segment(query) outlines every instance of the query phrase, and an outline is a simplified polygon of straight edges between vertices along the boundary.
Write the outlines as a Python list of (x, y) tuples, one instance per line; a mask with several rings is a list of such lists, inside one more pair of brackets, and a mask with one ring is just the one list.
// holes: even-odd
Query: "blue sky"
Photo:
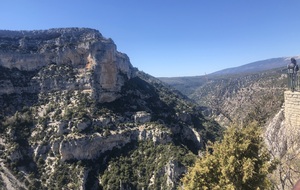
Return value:
[(87, 27), (99, 30), (105, 37), (113, 39), (119, 50), (129, 56), (133, 65), (139, 69), (156, 77), (187, 76), (203, 75), (226, 68), (233, 67), (264, 59), (286, 56), (300, 55), (300, 0), (294, 0), (184, 0), (72, 0), (0, 0), (0, 29), (21, 30), (44, 29), (62, 27)]

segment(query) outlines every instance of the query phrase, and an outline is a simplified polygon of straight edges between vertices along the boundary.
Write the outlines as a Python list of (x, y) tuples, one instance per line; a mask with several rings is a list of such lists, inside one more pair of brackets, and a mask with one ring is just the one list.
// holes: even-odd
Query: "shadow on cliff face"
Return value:
[[(90, 168), (90, 170), (86, 179), (85, 186), (86, 189), (99, 189), (99, 190), (103, 189), (99, 184), (99, 174), (103, 174), (103, 173), (107, 168), (108, 163), (112, 160), (119, 157), (123, 156), (124, 157), (128, 156), (131, 151), (137, 148), (138, 144), (138, 142), (137, 141), (133, 141), (120, 148), (113, 148), (113, 150), (109, 151), (107, 151), (96, 159), (94, 160), (82, 160), (80, 161), (81, 165), (87, 167), (85, 168)], [(77, 162), (77, 160), (70, 160), (69, 163), (73, 163)], [(134, 189), (134, 187), (131, 188)]]
[(140, 111), (145, 111), (151, 114), (152, 120), (153, 121), (161, 119), (164, 123), (171, 123), (173, 117), (176, 113), (173, 107), (175, 105), (169, 105), (162, 101), (159, 93), (159, 89), (156, 88), (151, 84), (143, 80), (139, 77), (135, 77), (126, 82), (122, 89), (121, 93), (121, 97), (113, 102), (102, 104), (107, 108), (112, 110), (117, 113), (124, 113), (129, 112), (134, 113)]
[[(191, 118), (184, 121), (178, 117), (178, 112), (186, 112), (185, 108), (180, 108), (180, 97), (160, 83), (151, 83), (139, 77), (136, 77), (129, 80), (122, 88), (121, 97), (113, 102), (98, 105), (98, 107), (104, 107), (112, 111), (121, 115), (134, 115), (134, 113), (141, 111), (145, 111), (151, 114), (151, 122), (163, 125), (172, 131), (172, 139), (175, 144), (185, 146), (195, 154), (202, 148), (207, 140), (214, 141), (219, 134), (219, 127), (215, 125), (211, 129), (203, 125), (203, 122), (208, 122), (200, 112), (194, 113), (192, 112), (188, 114)], [(199, 137), (197, 133), (201, 134)]]
[(25, 107), (29, 107), (37, 103), (38, 103), (38, 93), (30, 83), (33, 76), (35, 76), (38, 71), (22, 71), (16, 68), (11, 69), (0, 66), (0, 107), (1, 107), (0, 111), (0, 115), (13, 115), (16, 111), (20, 111)]

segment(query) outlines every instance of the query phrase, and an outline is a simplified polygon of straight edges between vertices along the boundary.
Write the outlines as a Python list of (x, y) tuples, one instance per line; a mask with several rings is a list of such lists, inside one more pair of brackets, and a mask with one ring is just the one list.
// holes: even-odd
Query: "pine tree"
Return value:
[(255, 122), (245, 127), (241, 128), (234, 126), (227, 129), (225, 133), (222, 142), (217, 142), (209, 146), (204, 156), (197, 160), (194, 166), (190, 168), (182, 180), (184, 189), (191, 190), (209, 190), (211, 189), (216, 190), (220, 189), (224, 190), (247, 190), (268, 189), (272, 187), (267, 177), (267, 175), (275, 169), (276, 161), (272, 161), (269, 153), (265, 147), (264, 142), (261, 136), (260, 128)]

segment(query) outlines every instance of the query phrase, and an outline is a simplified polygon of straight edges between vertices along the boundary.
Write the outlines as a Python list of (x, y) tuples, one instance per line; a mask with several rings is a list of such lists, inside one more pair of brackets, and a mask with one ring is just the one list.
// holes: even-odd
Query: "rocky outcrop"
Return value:
[(276, 117), (272, 118), (265, 128), (264, 137), (266, 143), (269, 150), (272, 151), (272, 154), (277, 157), (282, 157), (286, 154), (287, 148), (287, 141), (286, 128), (284, 114), (284, 109), (282, 109), (274, 116)]
[[(1, 89), (0, 94), (7, 94), (28, 92), (29, 93), (45, 93), (57, 90), (72, 90), (76, 89), (83, 90), (88, 93), (92, 94), (95, 99), (100, 102), (109, 102), (116, 99), (125, 81), (131, 78), (134, 74), (133, 68), (129, 60), (128, 56), (117, 51), (116, 46), (112, 40), (104, 38), (97, 30), (82, 28), (64, 28), (57, 29), (30, 31), (0, 31), (0, 67), (6, 71), (6, 77), (1, 77), (0, 82)], [(21, 83), (15, 83), (14, 78), (19, 78)], [(28, 73), (32, 74), (29, 77)]]
[(135, 123), (143, 123), (150, 122), (151, 120), (151, 114), (148, 113), (144, 111), (139, 111), (141, 112), (137, 112), (134, 116), (134, 119)]
[(105, 137), (106, 136), (97, 135), (95, 134), (92, 136), (87, 137), (87, 136), (80, 138), (67, 139), (61, 142), (60, 145), (59, 150), (61, 157), (62, 161), (74, 159), (80, 160), (87, 159), (93, 159), (99, 156), (106, 151), (111, 150), (114, 148), (120, 148), (131, 141), (131, 138), (125, 134), (117, 134)]
[(52, 149), (53, 153), (59, 153), (62, 161), (70, 160), (74, 159), (79, 160), (90, 159), (94, 159), (98, 157), (102, 154), (115, 148), (121, 148), (130, 142), (140, 140), (144, 141), (146, 140), (150, 140), (158, 144), (164, 144), (172, 142), (172, 140), (168, 131), (156, 128), (155, 126), (149, 125), (141, 125), (139, 127), (124, 131), (110, 132), (110, 134), (106, 135), (95, 133), (92, 135), (81, 137), (77, 137), (71, 136), (64, 140), (60, 142), (56, 141), (52, 143)]
[(3, 181), (1, 181), (1, 189), (17, 190), (20, 189), (28, 189), (25, 185), (14, 176), (8, 168), (4, 166), (3, 160), (0, 160), (0, 169), (1, 167), (0, 173), (0, 177), (1, 177)]
[(181, 165), (181, 164), (176, 161), (172, 160), (170, 160), (164, 168), (165, 172), (167, 175), (167, 182), (166, 180), (167, 186), (171, 187), (171, 189), (175, 189), (176, 188), (176, 184), (174, 182), (178, 181), (182, 175), (186, 170), (186, 168)]

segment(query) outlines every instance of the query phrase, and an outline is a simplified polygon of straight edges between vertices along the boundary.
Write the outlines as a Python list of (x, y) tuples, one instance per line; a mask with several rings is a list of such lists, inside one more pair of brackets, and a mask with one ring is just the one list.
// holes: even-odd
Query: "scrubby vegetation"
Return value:
[(251, 190), (260, 189), (273, 189), (270, 181), (267, 176), (276, 168), (277, 160), (271, 160), (271, 156), (264, 144), (264, 142), (261, 136), (261, 130), (257, 124), (251, 124), (248, 126), (240, 128), (235, 126), (228, 128), (224, 134), (224, 138), (221, 142), (217, 142), (211, 145), (207, 150), (204, 156), (198, 159), (193, 167), (192, 166), (182, 180), (184, 189), (188, 190), (201, 189), (221, 189)]
[(169, 183), (174, 183), (174, 178), (177, 183), (182, 175), (179, 173), (172, 173), (172, 167), (174, 167), (178, 170), (185, 170), (185, 167), (191, 166), (197, 156), (193, 154), (188, 150), (182, 147), (175, 146), (171, 144), (155, 144), (151, 141), (145, 141), (143, 142), (139, 142), (137, 148), (119, 157), (114, 159), (108, 163), (108, 167), (100, 177), (100, 179), (103, 189), (118, 189), (122, 188), (143, 189), (143, 188), (150, 189), (171, 189), (174, 185)]
[[(6, 150), (1, 156), (5, 167), (11, 171), (19, 183), (30, 189), (69, 189), (92, 188), (115, 189), (120, 187), (136, 189), (175, 189), (187, 167), (192, 165), (199, 151), (205, 147), (208, 140), (214, 141), (222, 136), (222, 128), (215, 122), (203, 116), (200, 110), (190, 101), (174, 89), (170, 89), (156, 79), (139, 71), (136, 77), (126, 82), (121, 91), (120, 98), (110, 103), (99, 103), (94, 101), (92, 95), (79, 90), (54, 90), (50, 93), (46, 92), (33, 96), (38, 98), (34, 104), (30, 103), (22, 108), (14, 108), (18, 111), (12, 114), (3, 115), (0, 119), (1, 142), (1, 147)], [(87, 143), (96, 143), (95, 138), (104, 139), (110, 139), (119, 143), (114, 147), (102, 153), (98, 153), (91, 159), (70, 159), (61, 153), (62, 144), (82, 142)], [(140, 123), (136, 120), (135, 114), (141, 111), (150, 117), (147, 121)], [(130, 139), (130, 142), (119, 142), (118, 138)], [(55, 65), (50, 65), (51, 69), (61, 69)], [(64, 68), (63, 72), (69, 72), (70, 68)], [(6, 171), (2, 171), (3, 175), (8, 175)], [(63, 157), (68, 159), (62, 161)]]
[(263, 114), (261, 115), (265, 120), (275, 115), (281, 107), (283, 103), (283, 93), (286, 88), (287, 80), (286, 71), (282, 68), (275, 69), (261, 72), (243, 74), (221, 75), (210, 75), (198, 77), (178, 78), (166, 80), (168, 82), (173, 86), (200, 105), (209, 108), (205, 111), (209, 112), (214, 117), (224, 126), (228, 126), (232, 122), (240, 123), (252, 117), (253, 112), (258, 110)]

